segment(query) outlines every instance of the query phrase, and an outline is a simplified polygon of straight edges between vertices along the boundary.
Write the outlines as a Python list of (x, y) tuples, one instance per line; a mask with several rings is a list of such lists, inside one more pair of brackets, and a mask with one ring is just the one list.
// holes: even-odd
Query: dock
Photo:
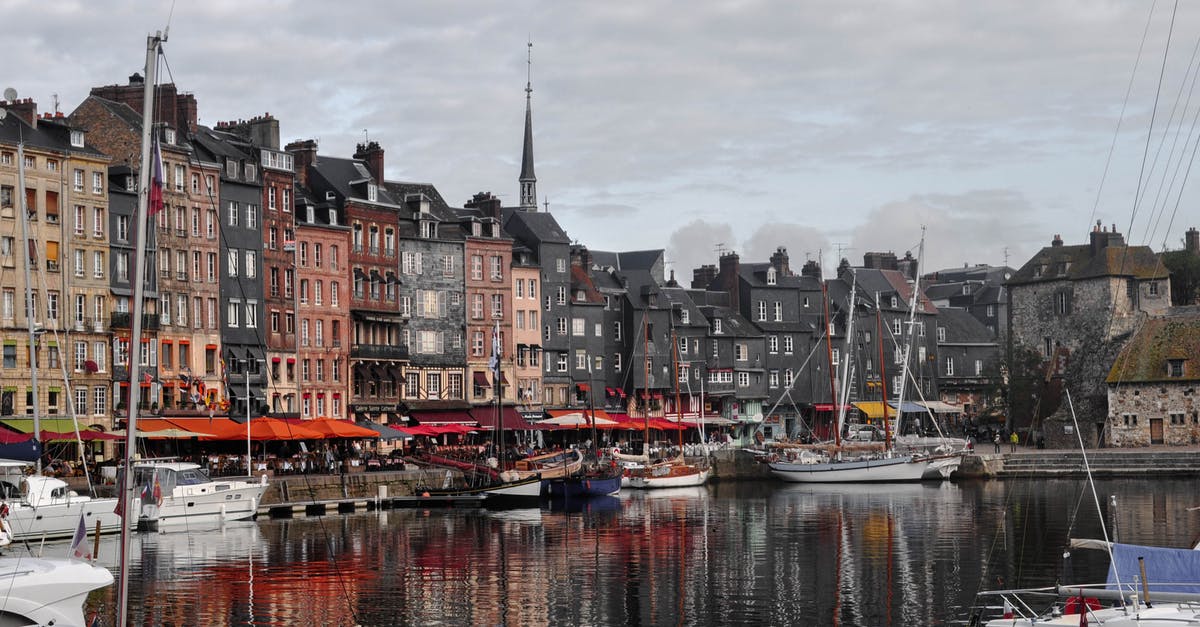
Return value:
[(481, 507), (486, 497), (482, 495), (430, 496), (408, 495), (394, 497), (330, 499), (299, 502), (280, 502), (260, 504), (257, 511), (259, 516), (266, 516), (272, 518), (293, 518), (299, 516), (319, 516), (331, 513), (348, 513), (389, 509), (458, 508), (474, 508)]

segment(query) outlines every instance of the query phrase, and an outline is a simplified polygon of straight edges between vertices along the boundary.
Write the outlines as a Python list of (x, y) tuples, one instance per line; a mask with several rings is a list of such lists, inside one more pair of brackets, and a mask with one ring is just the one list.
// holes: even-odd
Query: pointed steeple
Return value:
[(526, 92), (527, 96), (522, 163), (519, 180), (520, 186), (520, 208), (527, 211), (537, 212), (536, 177), (534, 171), (532, 128), (531, 97), (532, 92), (531, 81), (531, 62), (532, 42), (528, 42), (527, 75), (527, 81)]

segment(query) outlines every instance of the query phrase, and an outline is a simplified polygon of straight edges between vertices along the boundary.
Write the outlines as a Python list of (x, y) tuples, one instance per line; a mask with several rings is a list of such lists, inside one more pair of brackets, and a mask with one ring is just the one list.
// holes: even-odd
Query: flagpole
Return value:
[(501, 399), (502, 390), (500, 362), (501, 349), (499, 335), (499, 321), (495, 321), (493, 329), (491, 367), (493, 374), (493, 382), (495, 391), (497, 435), (499, 468), (502, 475), (504, 471), (504, 455), (505, 457), (503, 426), (503, 417)]

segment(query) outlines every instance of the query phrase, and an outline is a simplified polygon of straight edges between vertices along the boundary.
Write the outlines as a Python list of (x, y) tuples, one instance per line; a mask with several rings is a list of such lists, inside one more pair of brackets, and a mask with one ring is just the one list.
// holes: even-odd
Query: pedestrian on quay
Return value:
[(1012, 453), (1016, 452), (1019, 439), (1018, 435), (1014, 429), (1010, 436), (1010, 449)]
[(994, 449), (997, 454), (1001, 452), (1001, 437), (999, 432), (997, 432), (994, 437)]

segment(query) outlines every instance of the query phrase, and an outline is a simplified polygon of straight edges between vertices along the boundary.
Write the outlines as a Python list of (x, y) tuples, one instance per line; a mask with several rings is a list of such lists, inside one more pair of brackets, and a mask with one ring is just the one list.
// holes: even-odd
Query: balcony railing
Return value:
[(408, 350), (406, 347), (381, 345), (367, 345), (360, 344), (352, 346), (350, 353), (351, 359), (373, 359), (404, 360), (408, 359)]

